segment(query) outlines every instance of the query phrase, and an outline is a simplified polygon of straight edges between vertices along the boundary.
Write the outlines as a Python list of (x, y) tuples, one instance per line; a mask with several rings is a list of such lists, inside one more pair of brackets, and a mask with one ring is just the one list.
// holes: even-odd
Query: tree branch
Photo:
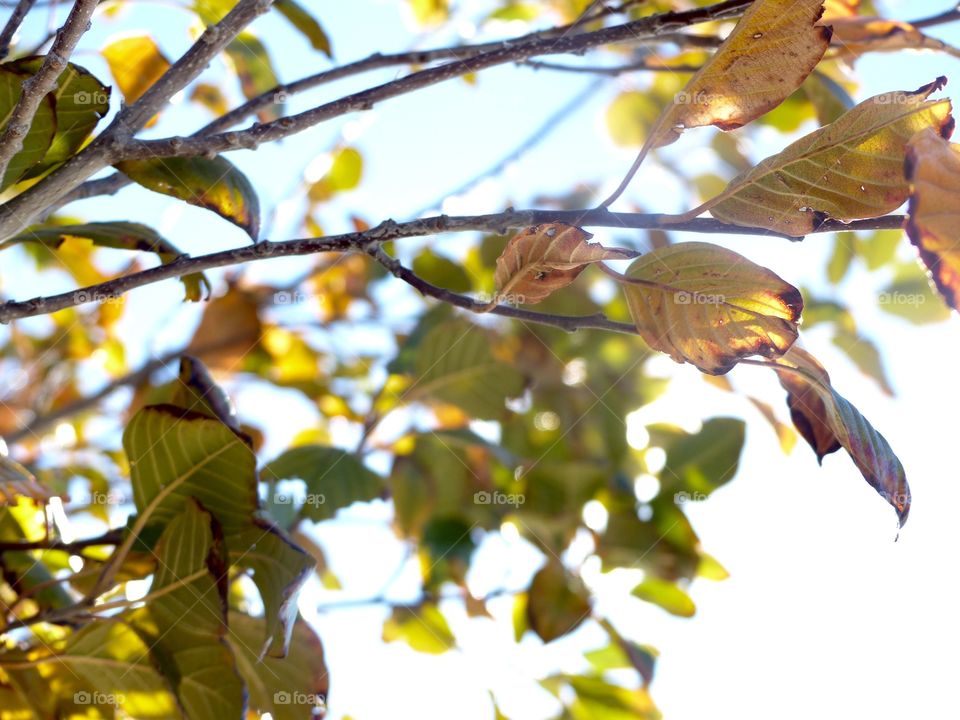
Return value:
[[(9, 301), (0, 305), (0, 324), (17, 319), (47, 314), (70, 307), (113, 299), (134, 289), (164, 280), (210, 269), (272, 258), (358, 250), (367, 252), (372, 245), (402, 238), (435, 235), (447, 232), (481, 231), (505, 234), (510, 229), (554, 222), (591, 227), (609, 227), (621, 229), (661, 229), (680, 232), (719, 233), (779, 237), (791, 240), (799, 239), (760, 228), (741, 227), (706, 218), (698, 218), (682, 222), (663, 222), (671, 217), (659, 214), (609, 212), (606, 208), (574, 211), (534, 210), (510, 210), (495, 214), (471, 216), (437, 216), (400, 223), (388, 220), (369, 230), (315, 238), (306, 238), (274, 242), (268, 241), (191, 258), (185, 255), (170, 263), (69, 292), (22, 301)], [(905, 219), (903, 215), (888, 215), (882, 217), (845, 223), (827, 219), (815, 233), (864, 230), (900, 229)], [(501, 315), (534, 320), (537, 313), (527, 316), (506, 307)]]
[(83, 34), (88, 29), (93, 12), (99, 0), (76, 0), (50, 51), (45, 57), (40, 69), (31, 77), (23, 81), (20, 96), (15, 107), (8, 117), (0, 141), (0, 180), (4, 177), (11, 160), (21, 149), (40, 105), (48, 93), (56, 88), (58, 79), (66, 67), (72, 53)]
[(19, 0), (10, 17), (0, 33), (0, 60), (5, 59), (9, 53), (10, 47), (12, 40), (17, 31), (22, 24), (26, 16), (35, 2), (35, 0)]
[(124, 528), (116, 528), (96, 537), (81, 539), (70, 542), (64, 542), (60, 540), (51, 538), (35, 541), (6, 541), (0, 542), (0, 553), (7, 552), (22, 552), (36, 550), (54, 550), (70, 552), (83, 549), (88, 547), (119, 544), (123, 538)]

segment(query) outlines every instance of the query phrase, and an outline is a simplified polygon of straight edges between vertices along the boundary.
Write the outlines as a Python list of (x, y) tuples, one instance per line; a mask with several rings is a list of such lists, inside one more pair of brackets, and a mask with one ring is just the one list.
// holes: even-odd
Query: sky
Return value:
[[(654, 606), (622, 599), (637, 578), (602, 577), (589, 561), (583, 575), (603, 591), (598, 605), (628, 637), (661, 650), (652, 694), (667, 720), (715, 717), (747, 720), (869, 717), (875, 720), (955, 717), (955, 648), (960, 646), (960, 591), (953, 560), (958, 544), (958, 489), (952, 409), (960, 404), (954, 361), (960, 351), (959, 321), (920, 327), (878, 311), (876, 297), (886, 280), (858, 266), (839, 288), (826, 285), (822, 269), (833, 239), (817, 234), (799, 243), (763, 237), (710, 237), (823, 297), (845, 298), (863, 331), (879, 343), (897, 395), (890, 399), (853, 368), (818, 330), (804, 335), (806, 346), (827, 365), (835, 386), (887, 437), (906, 469), (914, 497), (909, 523), (898, 535), (894, 513), (864, 481), (843, 452), (828, 456), (820, 468), (806, 445), (784, 458), (772, 432), (744, 399), (710, 389), (693, 370), (660, 358), (656, 368), (677, 377), (669, 394), (636, 417), (637, 422), (672, 420), (690, 429), (712, 415), (740, 415), (751, 421), (737, 477), (705, 501), (685, 506), (703, 544), (732, 574), (724, 583), (696, 580), (689, 590), (699, 610), (693, 619), (676, 619)], [(513, 642), (509, 598), (490, 602), (496, 621), (468, 620), (457, 602), (443, 604), (461, 649), (441, 656), (427, 656), (380, 640), (383, 606), (317, 611), (317, 605), (377, 595), (390, 580), (389, 597), (402, 601), (416, 597), (418, 572), (389, 528), (389, 506), (373, 502), (313, 528), (346, 590), (337, 594), (310, 583), (300, 605), (323, 639), (332, 676), (330, 718), (414, 720), (491, 718), (490, 687), (508, 718), (547, 718), (559, 708), (534, 682), (552, 671), (583, 669), (582, 652), (604, 643), (603, 633), (590, 625), (547, 647), (528, 635), (519, 645)], [(282, 202), (310, 163), (346, 137), (365, 152), (364, 181), (358, 190), (334, 201), (322, 216), (329, 233), (345, 229), (350, 212), (361, 212), (368, 220), (407, 219), (500, 158), (591, 81), (585, 77), (504, 67), (482, 72), (475, 86), (456, 80), (325, 125), (271, 148), (230, 155), (260, 190), (264, 208), (280, 207), (263, 235), (278, 240), (295, 235), (293, 208)], [(604, 110), (617, 92), (637, 86), (637, 77), (620, 77), (577, 109), (547, 140), (494, 180), (442, 205), (446, 212), (478, 213), (499, 210), (506, 200), (528, 208), (536, 196), (564, 192), (577, 182), (597, 182), (612, 191), (635, 153), (612, 145), (604, 126)], [(403, 7), (396, 0), (304, 1), (332, 36), (338, 63), (410, 47), (448, 44), (454, 36), (419, 39)], [(151, 224), (194, 255), (249, 242), (241, 231), (206, 213), (132, 187), (119, 195), (66, 208), (90, 220), (126, 218)], [(189, 337), (198, 309), (180, 307), (173, 281), (133, 292), (128, 333), (132, 365)], [(943, 73), (954, 81), (944, 91), (955, 98), (960, 84), (960, 60), (944, 54), (872, 55), (858, 62), (859, 101), (879, 92), (915, 89)], [(75, 60), (106, 79), (105, 67), (92, 51), (118, 30), (141, 20), (161, 29), (164, 48), (172, 58), (187, 48), (190, 16), (168, 4), (142, 3), (119, 24), (96, 25)], [(510, 528), (483, 541), (469, 582), (481, 594), (508, 573), (508, 585), (522, 586), (542, 560)], [(282, 79), (291, 80), (329, 65), (276, 20), (268, 17), (253, 28), (271, 50)], [(651, 210), (675, 211), (684, 208), (683, 188), (651, 163), (637, 175), (628, 196)], [(283, 449), (299, 429), (316, 421), (311, 406), (292, 394), (270, 394), (281, 421), (269, 431), (265, 458)], [(707, 167), (709, 130), (688, 133), (663, 156), (687, 168)], [(325, 87), (290, 102), (294, 111), (398, 75), (389, 69)], [(759, 367), (734, 369), (732, 380), (774, 404), (783, 395)], [(949, 8), (946, 0), (876, 3), (888, 16), (905, 19), (928, 16)], [(288, 277), (303, 270), (304, 259), (269, 261), (249, 270), (249, 279)], [(186, 106), (171, 113), (162, 133), (190, 130), (207, 120)], [(779, 149), (787, 141), (775, 131), (763, 129), (753, 136), (756, 160)], [(383, 337), (365, 328), (348, 337), (318, 337), (319, 343), (381, 346)], [(239, 412), (256, 416), (265, 391), (233, 387)], [(37, 294), (32, 279), (4, 273), (4, 290), (17, 299)], [(465, 0), (456, 29), (468, 39), (482, 2)], [(599, 242), (639, 241), (629, 233), (595, 229)], [(960, 22), (929, 33), (960, 46)], [(69, 288), (66, 277), (49, 279), (45, 292)], [(348, 447), (353, 438), (346, 428), (337, 437)], [(675, 241), (701, 238), (676, 233)]]

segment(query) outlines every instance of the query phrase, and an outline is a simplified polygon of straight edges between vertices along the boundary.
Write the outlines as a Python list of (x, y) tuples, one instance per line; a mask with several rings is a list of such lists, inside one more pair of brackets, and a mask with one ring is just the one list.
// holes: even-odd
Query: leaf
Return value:
[(960, 145), (950, 143), (939, 134), (931, 129), (925, 129), (912, 138), (907, 148), (906, 175), (911, 187), (908, 218), (906, 229), (934, 283), (949, 305), (957, 311), (960, 300)]
[(307, 192), (308, 198), (313, 202), (325, 202), (332, 198), (335, 194), (355, 189), (360, 183), (363, 173), (363, 158), (359, 151), (351, 147), (337, 148), (329, 154), (330, 166), (320, 179), (311, 184)]
[[(118, 39), (105, 46), (101, 52), (107, 63), (114, 80), (127, 104), (131, 104), (137, 100), (164, 75), (171, 65), (168, 59), (164, 56), (156, 42), (148, 35), (137, 35)], [(146, 127), (150, 127), (156, 123), (156, 116), (147, 123)]]
[(494, 279), (497, 291), (497, 301), (518, 304), (536, 304), (554, 292), (570, 284), (590, 264), (610, 259), (618, 260), (636, 257), (637, 253), (629, 250), (605, 248), (599, 244), (586, 242), (592, 235), (577, 227), (561, 224), (543, 224), (524, 229), (510, 239), (497, 261)]
[(797, 324), (802, 307), (802, 298), (799, 291), (772, 272), (725, 248), (703, 242), (689, 242), (658, 249), (636, 260), (627, 271), (625, 280), (621, 280), (631, 315), (640, 334), (652, 348), (668, 354), (677, 362), (689, 362), (708, 374), (725, 374), (742, 358), (753, 355), (775, 356), (783, 354), (797, 338)]
[(145, 407), (135, 415), (124, 432), (123, 445), (130, 463), (134, 500), (138, 513), (149, 513), (146, 530), (165, 527), (184, 507), (189, 498), (196, 499), (213, 515), (222, 527), (231, 563), (251, 569), (263, 602), (268, 635), (265, 647), (274, 655), (282, 656), (296, 615), (296, 594), (312, 569), (312, 561), (277, 529), (258, 517), (257, 479), (254, 454), (243, 439), (219, 421), (169, 405)]
[(317, 20), (311, 16), (307, 10), (293, 0), (275, 0), (273, 7), (280, 13), (309, 40), (313, 48), (324, 53), (327, 57), (332, 58), (332, 52), (330, 39)]
[(260, 221), (259, 200), (255, 190), (245, 175), (224, 157), (217, 156), (211, 159), (203, 157), (188, 157), (154, 158), (143, 160), (129, 160), (118, 163), (114, 166), (136, 183), (150, 190), (183, 200), (189, 204), (208, 209), (244, 229), (255, 242), (258, 238)]
[(209, 302), (185, 353), (195, 356), (211, 369), (229, 372), (237, 372), (242, 369), (244, 359), (259, 346), (264, 332), (256, 299), (251, 293), (232, 287), (226, 294)]
[[(149, 226), (123, 221), (85, 223), (81, 225), (41, 225), (30, 228), (25, 232), (0, 243), (0, 250), (17, 243), (36, 242), (55, 251), (69, 238), (78, 238), (90, 241), (95, 246), (108, 248), (155, 253), (164, 265), (180, 257), (183, 253)], [(208, 279), (201, 273), (192, 273), (179, 278), (184, 285), (187, 300), (196, 301), (209, 294), (211, 287)]]
[[(100, 120), (109, 110), (110, 88), (102, 84), (98, 79), (85, 69), (69, 62), (67, 67), (57, 80), (57, 88), (50, 94), (55, 104), (56, 130), (51, 144), (41, 162), (30, 171), (30, 177), (66, 160), (78, 151)], [(32, 76), (41, 68), (44, 58), (39, 56), (19, 59), (4, 66), (26, 76)]]
[(222, 91), (218, 86), (208, 83), (196, 83), (190, 93), (189, 99), (201, 105), (211, 112), (216, 118), (227, 113), (229, 109), (229, 101)]
[[(23, 138), (23, 147), (10, 160), (5, 174), (0, 182), (0, 192), (13, 184), (32, 168), (40, 163), (50, 150), (55, 136), (56, 122), (54, 99), (52, 94), (48, 94), (40, 102), (27, 133)], [(0, 65), (0, 128), (5, 126), (18, 102), (25, 76)]]
[(902, 465), (886, 441), (851, 403), (837, 393), (831, 385), (829, 375), (815, 358), (799, 347), (793, 347), (788, 354), (776, 361), (780, 365), (791, 370), (776, 369), (781, 384), (788, 392), (788, 402), (795, 425), (816, 453), (818, 460), (842, 447), (846, 450), (866, 480), (897, 512), (900, 528), (905, 524), (910, 508), (910, 491)]
[(0, 452), (0, 507), (17, 504), (18, 498), (27, 498), (39, 504), (45, 504), (51, 499), (52, 495), (36, 478), (27, 468), (6, 456)]
[(650, 577), (645, 579), (631, 591), (631, 594), (643, 600), (657, 605), (671, 614), (682, 617), (693, 617), (696, 612), (696, 606), (690, 597), (679, 587), (673, 583)]
[(329, 688), (329, 679), (320, 640), (307, 623), (301, 619), (295, 623), (287, 657), (281, 659), (269, 657), (258, 658), (256, 651), (265, 632), (264, 620), (232, 611), (229, 616), (228, 642), (233, 651), (240, 672), (249, 692), (251, 709), (263, 714), (270, 713), (275, 720), (308, 720), (324, 709)]
[(649, 128), (656, 122), (659, 110), (656, 102), (649, 92), (627, 91), (618, 95), (607, 108), (605, 118), (607, 129), (614, 143), (620, 146), (642, 146), (648, 134)]
[(444, 616), (435, 604), (427, 603), (416, 607), (394, 607), (392, 614), (384, 623), (383, 632), (383, 642), (404, 641), (413, 649), (419, 652), (435, 654), (441, 654), (456, 647), (456, 640)]
[[(266, 465), (261, 472), (263, 480), (275, 487), (277, 481), (287, 479), (302, 479), (306, 486), (306, 493), (301, 501), (300, 515), (315, 522), (334, 517), (338, 509), (347, 507), (355, 502), (368, 502), (381, 496), (383, 482), (380, 477), (366, 468), (354, 455), (340, 449), (318, 445), (304, 445), (288, 450)], [(285, 504), (297, 499), (295, 495), (274, 492), (275, 497), (280, 494)]]
[(444, 288), (456, 293), (462, 293), (470, 291), (473, 286), (469, 275), (463, 267), (446, 257), (437, 254), (427, 248), (418, 253), (413, 262), (413, 270), (416, 275), (430, 283)]
[(737, 471), (745, 434), (745, 423), (741, 420), (730, 418), (711, 418), (704, 423), (700, 432), (692, 435), (684, 434), (666, 447), (667, 455), (664, 467), (660, 474), (660, 480), (666, 492), (681, 491), (708, 495), (714, 490), (730, 481)]
[(843, 58), (851, 64), (866, 52), (888, 52), (915, 49), (924, 49), (944, 52), (955, 57), (960, 57), (960, 51), (940, 40), (926, 35), (909, 23), (901, 21), (875, 17), (854, 16), (834, 19), (830, 22), (834, 32), (835, 52), (830, 56)]
[(878, 296), (880, 309), (887, 313), (903, 318), (913, 323), (922, 324), (945, 321), (950, 318), (951, 312), (941, 296), (932, 289), (928, 279), (917, 262), (909, 262), (895, 266), (893, 281)]
[[(245, 98), (250, 99), (269, 92), (278, 85), (279, 81), (266, 48), (256, 36), (244, 30), (224, 49), (241, 83), (241, 90)], [(260, 122), (269, 122), (280, 117), (282, 104), (285, 98), (285, 94), (277, 92), (274, 103), (258, 111), (257, 116)]]
[(456, 319), (441, 323), (427, 332), (418, 345), (412, 371), (414, 382), (403, 398), (408, 403), (422, 398), (456, 405), (477, 419), (497, 419), (506, 416), (505, 400), (522, 394), (525, 379), (517, 369), (496, 359), (491, 348), (489, 338), (485, 330), (465, 320)]
[(160, 658), (166, 677), (177, 677), (176, 692), (187, 717), (193, 720), (215, 720), (241, 717), (245, 707), (245, 689), (237, 670), (233, 654), (225, 639), (226, 612), (227, 560), (222, 537), (212, 519), (194, 500), (187, 500), (183, 511), (166, 526), (154, 550), (158, 564), (149, 593), (161, 595), (150, 600), (145, 609), (134, 612), (131, 622), (149, 642), (153, 654)]
[(685, 129), (713, 125), (727, 131), (741, 127), (777, 106), (796, 89), (819, 62), (830, 43), (831, 28), (816, 24), (822, 13), (822, 0), (757, 0), (751, 4), (730, 34), (706, 64), (694, 74), (684, 89), (664, 112), (649, 135), (645, 147), (660, 147), (674, 142)]
[(589, 593), (580, 580), (569, 574), (559, 561), (549, 561), (535, 575), (528, 590), (527, 619), (530, 628), (545, 642), (550, 642), (573, 631), (590, 616), (591, 608)]
[(690, 218), (708, 209), (716, 219), (743, 226), (760, 227), (798, 237), (813, 231), (828, 217), (844, 221), (881, 216), (895, 209), (908, 198), (908, 186), (902, 170), (907, 141), (922, 128), (933, 127), (948, 135), (953, 125), (950, 100), (926, 101), (927, 96), (944, 86), (945, 78), (939, 79), (913, 92), (893, 92), (875, 96), (856, 106), (836, 121), (794, 142), (781, 152), (733, 179), (724, 192), (696, 209), (677, 218)]

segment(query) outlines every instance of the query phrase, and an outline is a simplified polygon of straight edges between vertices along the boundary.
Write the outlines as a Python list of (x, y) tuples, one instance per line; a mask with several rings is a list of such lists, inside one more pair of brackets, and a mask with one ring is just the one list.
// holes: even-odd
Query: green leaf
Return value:
[(404, 641), (414, 650), (425, 653), (440, 654), (456, 647), (456, 640), (444, 616), (435, 604), (428, 603), (415, 607), (395, 607), (390, 617), (385, 622), (383, 629), (383, 640), (387, 642)]
[(640, 520), (633, 509), (620, 509), (610, 513), (606, 530), (600, 538), (597, 551), (605, 567), (639, 567), (654, 576), (669, 580), (683, 578), (692, 579), (696, 574), (700, 563), (699, 540), (688, 520), (675, 504), (672, 495), (662, 499), (658, 497), (650, 504), (654, 515), (648, 520)]
[(273, 7), (279, 12), (303, 34), (310, 42), (313, 48), (332, 58), (332, 51), (330, 39), (317, 20), (311, 16), (307, 10), (293, 0), (276, 0)]
[(413, 262), (413, 270), (416, 275), (430, 283), (457, 293), (464, 293), (472, 290), (472, 283), (468, 274), (460, 265), (445, 257), (437, 254), (428, 248), (419, 252)]
[[(855, 239), (854, 233), (848, 232), (843, 232), (835, 234), (833, 251), (827, 265), (827, 277), (830, 282), (835, 285), (841, 282), (848, 273), (856, 254), (854, 245)], [(808, 319), (805, 314), (804, 320)]]
[[(56, 89), (50, 93), (55, 103), (56, 129), (52, 143), (40, 163), (29, 171), (28, 176), (32, 176), (66, 160), (79, 150), (100, 120), (109, 110), (110, 87), (104, 85), (93, 75), (82, 67), (69, 63), (58, 79)], [(33, 76), (42, 66), (43, 57), (20, 58), (4, 66), (25, 76)]]
[[(95, 222), (78, 225), (40, 225), (31, 227), (25, 232), (0, 243), (0, 250), (17, 243), (34, 242), (56, 251), (69, 238), (78, 238), (88, 240), (95, 246), (115, 249), (155, 253), (164, 265), (181, 257), (182, 252), (150, 227), (137, 223), (122, 221)], [(210, 294), (211, 285), (203, 273), (192, 273), (179, 278), (185, 287), (186, 299), (196, 301)]]
[(258, 659), (257, 650), (266, 628), (263, 619), (250, 617), (240, 613), (230, 612), (228, 642), (233, 651), (239, 670), (247, 685), (251, 709), (263, 714), (269, 712), (275, 720), (308, 720), (325, 707), (329, 681), (323, 650), (320, 640), (307, 623), (300, 619), (295, 624), (287, 656), (282, 659), (267, 657)]
[(337, 148), (332, 153), (330, 166), (326, 173), (308, 188), (308, 198), (313, 202), (325, 202), (338, 193), (353, 190), (359, 185), (363, 174), (363, 158), (359, 151), (351, 147)]
[(150, 600), (145, 609), (134, 612), (130, 621), (148, 641), (166, 676), (176, 678), (175, 689), (186, 716), (192, 720), (213, 720), (242, 717), (245, 706), (245, 691), (230, 648), (225, 641), (226, 609), (227, 558), (222, 537), (210, 514), (201, 509), (195, 501), (188, 500), (183, 511), (166, 526), (154, 550), (157, 566), (150, 593), (161, 595)]
[[(41, 100), (28, 132), (24, 137), (22, 149), (11, 158), (5, 174), (0, 182), (0, 190), (5, 189), (19, 180), (32, 168), (42, 162), (44, 158), (51, 148), (55, 135), (56, 126), (55, 105), (53, 96), (49, 94)], [(4, 67), (0, 67), (0, 128), (4, 127), (17, 104), (25, 76)]]
[(403, 398), (408, 402), (425, 399), (453, 404), (479, 419), (502, 419), (507, 413), (505, 399), (521, 395), (525, 380), (519, 371), (494, 357), (486, 331), (468, 321), (456, 319), (438, 325), (426, 333), (419, 345), (414, 359), (413, 384)]
[[(243, 31), (224, 50), (229, 58), (240, 81), (242, 94), (249, 100), (270, 91), (278, 85), (279, 81), (266, 48), (256, 36), (249, 32)], [(278, 118), (282, 113), (282, 94), (277, 93), (276, 102), (260, 110), (257, 115), (260, 122), (268, 122)]]
[[(305, 481), (306, 491), (300, 512), (301, 516), (314, 521), (320, 521), (334, 517), (336, 511), (357, 502), (367, 502), (378, 498), (382, 491), (382, 478), (368, 469), (352, 454), (336, 448), (317, 445), (305, 445), (290, 449), (266, 465), (262, 471), (262, 478), (273, 486), (278, 480), (299, 479)], [(299, 499), (292, 494), (282, 499), (291, 501)]]
[(219, 421), (169, 405), (148, 406), (137, 413), (125, 429), (123, 445), (130, 462), (134, 501), (139, 513), (148, 515), (147, 529), (165, 527), (183, 508), (189, 498), (196, 498), (222, 526), (231, 564), (253, 570), (253, 579), (261, 595), (269, 634), (265, 648), (275, 655), (282, 655), (296, 614), (296, 594), (312, 569), (312, 560), (284, 536), (282, 532), (258, 517), (257, 479), (254, 453), (240, 437)]
[(530, 628), (545, 642), (549, 642), (573, 631), (590, 617), (591, 609), (589, 592), (580, 580), (570, 575), (559, 561), (549, 561), (535, 575), (529, 588), (527, 600), (527, 620)]
[(682, 617), (692, 617), (696, 611), (695, 605), (690, 597), (680, 588), (676, 584), (651, 577), (647, 577), (633, 589), (631, 594), (643, 600), (657, 605), (671, 614)]
[(951, 317), (950, 310), (941, 297), (932, 290), (927, 277), (917, 264), (912, 262), (898, 265), (894, 271), (894, 279), (878, 296), (879, 306), (884, 312), (897, 316), (916, 324), (943, 322)]
[(675, 442), (668, 446), (666, 463), (660, 474), (660, 480), (665, 490), (669, 493), (676, 491), (709, 495), (714, 490), (730, 481), (736, 473), (745, 437), (745, 423), (741, 420), (730, 418), (712, 418), (705, 422), (700, 432), (692, 435), (685, 434)]
[(618, 95), (606, 110), (606, 120), (607, 128), (613, 140), (617, 145), (629, 147), (642, 146), (650, 128), (657, 119), (661, 109), (655, 99), (651, 97), (650, 93), (635, 91), (627, 91)]
[(569, 707), (571, 720), (660, 720), (661, 716), (654, 704), (647, 690), (643, 688), (632, 689), (611, 683), (599, 677), (583, 676), (566, 676), (567, 681), (577, 695)]
[(259, 232), (260, 216), (258, 195), (246, 176), (225, 158), (218, 156), (211, 159), (201, 157), (169, 158), (155, 158), (143, 160), (129, 160), (118, 163), (114, 166), (135, 182), (150, 190), (177, 198), (193, 205), (211, 210), (247, 231), (255, 242)]

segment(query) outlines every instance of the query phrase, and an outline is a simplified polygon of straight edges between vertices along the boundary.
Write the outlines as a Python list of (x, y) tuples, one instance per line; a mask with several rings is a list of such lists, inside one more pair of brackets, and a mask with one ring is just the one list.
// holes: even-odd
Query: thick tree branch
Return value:
[(22, 24), (26, 16), (35, 2), (35, 0), (19, 0), (10, 17), (0, 32), (0, 60), (5, 59), (9, 53), (11, 41), (19, 28)]
[(4, 177), (11, 160), (21, 149), (40, 105), (49, 92), (56, 88), (58, 79), (66, 67), (69, 59), (81, 37), (90, 26), (90, 20), (99, 0), (76, 0), (50, 51), (45, 57), (40, 69), (31, 77), (23, 81), (20, 96), (6, 123), (0, 139), (0, 178)]
[(134, 103), (121, 110), (107, 129), (84, 149), (36, 185), (0, 206), (0, 240), (10, 237), (25, 228), (38, 216), (90, 176), (119, 159), (117, 151), (162, 108), (169, 98), (197, 77), (218, 54), (245, 28), (257, 17), (269, 9), (273, 0), (240, 0), (220, 23), (208, 27), (193, 46), (142, 96)]
[[(496, 214), (472, 216), (437, 216), (400, 223), (388, 220), (369, 230), (338, 235), (273, 242), (269, 241), (192, 258), (184, 256), (170, 263), (62, 294), (0, 304), (0, 324), (17, 319), (47, 314), (70, 307), (113, 299), (136, 288), (195, 272), (271, 258), (357, 250), (367, 252), (372, 245), (401, 238), (473, 231), (507, 233), (510, 229), (555, 222), (591, 227), (609, 227), (621, 229), (662, 229), (681, 232), (741, 234), (797, 239), (760, 228), (739, 227), (707, 218), (672, 223), (663, 221), (671, 217), (657, 214), (611, 212), (604, 209), (575, 211), (533, 210), (510, 210)], [(828, 219), (817, 229), (816, 233), (863, 230), (900, 229), (905, 219), (902, 215), (889, 215), (883, 217), (846, 223)], [(510, 317), (521, 317), (508, 308)]]

